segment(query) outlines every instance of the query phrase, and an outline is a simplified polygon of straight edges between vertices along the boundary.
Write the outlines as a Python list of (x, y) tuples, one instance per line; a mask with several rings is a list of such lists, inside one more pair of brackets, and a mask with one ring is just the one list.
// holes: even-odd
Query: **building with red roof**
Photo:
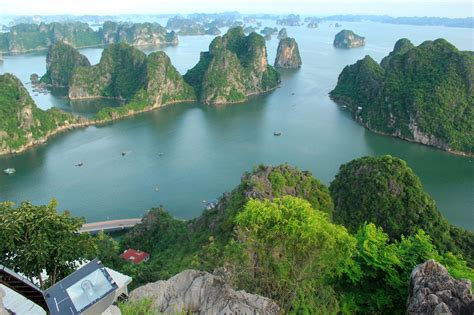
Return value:
[(150, 257), (150, 254), (146, 252), (138, 250), (132, 249), (131, 248), (126, 250), (120, 255), (124, 260), (132, 262), (134, 264), (138, 264), (142, 262), (143, 261), (148, 261)]

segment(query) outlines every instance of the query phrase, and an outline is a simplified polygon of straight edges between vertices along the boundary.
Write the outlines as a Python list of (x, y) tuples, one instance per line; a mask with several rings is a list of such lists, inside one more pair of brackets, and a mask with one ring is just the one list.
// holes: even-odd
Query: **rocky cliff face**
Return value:
[(347, 106), (358, 121), (371, 130), (461, 154), (470, 155), (474, 154), (474, 112), (472, 104), (474, 104), (474, 58), (472, 54), (458, 50), (445, 40), (427, 41), (415, 48), (406, 38), (396, 42), (394, 50), (390, 55), (383, 59), (381, 66), (368, 56), (343, 70), (339, 77), (337, 86), (330, 94), (334, 100)]
[(288, 37), (286, 28), (282, 28), (279, 32), (277, 38), (277, 39), (282, 40), (280, 39), (284, 39)]
[(153, 107), (175, 102), (187, 100), (195, 100), (194, 90), (184, 81), (182, 77), (172, 64), (168, 56), (163, 52), (156, 52), (147, 56), (135, 47), (123, 44), (112, 44), (104, 50), (99, 64), (92, 66), (79, 67), (75, 69), (69, 90), (69, 99), (103, 98), (115, 98), (130, 101), (140, 93), (140, 102), (145, 101), (147, 106)]
[(301, 57), (299, 51), (298, 45), (295, 39), (291, 38), (285, 38), (280, 40), (277, 51), (277, 55), (275, 60), (275, 64), (274, 64), (276, 68), (300, 68), (302, 64)]
[(19, 79), (10, 74), (0, 75), (0, 154), (13, 153), (21, 150), (36, 143), (44, 142), (49, 135), (62, 128), (81, 123), (79, 119), (57, 109), (52, 109), (45, 111), (38, 108)]
[(261, 296), (249, 294), (244, 291), (236, 291), (231, 288), (220, 278), (208, 273), (194, 270), (187, 270), (178, 274), (166, 281), (160, 281), (137, 288), (130, 293), (130, 300), (135, 301), (146, 298), (153, 301), (152, 306), (156, 312), (161, 312), (165, 314), (173, 314), (180, 311), (196, 314), (257, 314), (266, 315), (279, 314), (279, 308), (275, 302), (267, 298)]
[(80, 66), (85, 67), (91, 66), (88, 59), (83, 55), (78, 52), (75, 48), (67, 44), (58, 41), (56, 44), (50, 46), (46, 60), (47, 73), (41, 78), (41, 82), (57, 87), (68, 87), (75, 69)]
[(58, 42), (64, 42), (76, 47), (83, 47), (101, 45), (102, 41), (99, 34), (91, 29), (87, 23), (75, 22), (77, 23), (54, 23), (48, 24), (42, 23), (38, 25), (34, 24), (19, 24), (12, 27), (9, 33), (4, 34), (4, 41), (6, 44), (0, 46), (5, 46), (4, 50), (13, 53), (21, 53), (38, 50), (45, 50), (52, 44)]
[(130, 99), (139, 89), (143, 87), (146, 81), (146, 55), (138, 49), (126, 44), (112, 44), (103, 51), (99, 64), (89, 67), (78, 67), (72, 77), (71, 84), (69, 90), (69, 99), (75, 99), (96, 98), (105, 97), (123, 99)]
[(421, 265), (416, 266), (411, 275), (410, 290), (407, 305), (407, 314), (411, 315), (432, 314), (437, 315), (446, 314), (453, 315), (474, 314), (474, 301), (471, 289), (471, 282), (468, 280), (456, 280), (450, 276), (447, 270), (440, 264), (433, 260), (429, 260)]
[(192, 100), (196, 99), (193, 88), (184, 81), (182, 77), (172, 64), (170, 59), (164, 52), (160, 51), (161, 52), (154, 52), (147, 57), (147, 81), (146, 90), (148, 95), (149, 103), (153, 106), (159, 106), (165, 104), (179, 101)]
[(255, 33), (245, 36), (243, 29), (240, 27), (230, 29), (223, 37), (216, 37), (212, 42), (209, 48), (209, 52), (201, 53), (200, 61), (196, 66), (188, 71), (184, 77), (185, 81), (194, 87), (201, 102), (208, 104), (219, 104), (241, 102), (247, 100), (247, 96), (267, 92), (277, 87), (279, 80), (279, 75), (272, 67), (268, 65), (266, 48), (264, 39), (259, 35)]
[(365, 38), (354, 33), (353, 31), (349, 30), (343, 30), (337, 34), (336, 35), (333, 43), (334, 47), (339, 48), (347, 49), (361, 47), (365, 45)]
[(104, 43), (107, 44), (126, 43), (135, 46), (144, 46), (151, 45), (155, 46), (166, 45), (178, 45), (178, 38), (175, 32), (167, 32), (167, 30), (158, 23), (138, 23), (128, 24), (108, 21), (104, 23), (102, 30), (102, 35)]
[(150, 45), (178, 45), (178, 38), (175, 32), (167, 32), (165, 28), (156, 23), (132, 23), (126, 24), (111, 22), (105, 22), (103, 26), (99, 31), (95, 31), (86, 23), (82, 23), (76, 22), (76, 23), (26, 24), (20, 24), (13, 26), (9, 33), (0, 33), (0, 52), (23, 53), (30, 51), (45, 50), (52, 44), (59, 42), (63, 42), (78, 48), (84, 47), (99, 46), (117, 43), (126, 43), (137, 46)]

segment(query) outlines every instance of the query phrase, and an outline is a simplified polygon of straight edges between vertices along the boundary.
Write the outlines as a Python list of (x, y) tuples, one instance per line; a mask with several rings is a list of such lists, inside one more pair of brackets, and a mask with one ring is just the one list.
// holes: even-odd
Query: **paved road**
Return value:
[(135, 225), (141, 222), (141, 218), (131, 218), (129, 219), (113, 220), (97, 222), (89, 223), (84, 224), (82, 228), (80, 229), (79, 233), (96, 233), (102, 231), (108, 232), (113, 231), (131, 228)]

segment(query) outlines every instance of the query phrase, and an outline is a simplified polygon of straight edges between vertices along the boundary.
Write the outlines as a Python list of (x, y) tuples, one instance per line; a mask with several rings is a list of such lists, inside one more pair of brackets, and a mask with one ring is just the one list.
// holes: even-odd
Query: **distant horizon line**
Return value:
[(157, 13), (153, 14), (147, 13), (131, 13), (109, 14), (74, 14), (70, 13), (40, 14), (42, 13), (34, 14), (0, 14), (0, 17), (30, 17), (39, 16), (56, 17), (60, 16), (83, 17), (89, 16), (94, 17), (121, 16), (187, 16), (195, 14), (209, 15), (224, 14), (237, 14), (245, 16), (259, 15), (263, 16), (280, 17), (285, 17), (291, 15), (298, 15), (302, 17), (322, 17), (320, 18), (340, 16), (355, 17), (379, 17), (402, 18), (436, 18), (456, 20), (457, 19), (474, 19), (474, 16), (457, 17), (435, 16), (426, 15), (422, 16), (412, 15), (414, 16), (402, 15), (399, 16), (386, 14), (357, 14), (343, 13), (322, 15), (312, 14), (290, 13), (242, 13), (238, 11), (224, 11), (220, 12), (203, 12), (181, 13)]

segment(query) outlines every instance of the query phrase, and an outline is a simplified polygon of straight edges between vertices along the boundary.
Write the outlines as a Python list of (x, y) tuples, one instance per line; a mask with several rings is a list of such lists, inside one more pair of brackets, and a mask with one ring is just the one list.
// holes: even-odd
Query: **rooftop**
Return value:
[(125, 250), (120, 256), (125, 260), (129, 261), (135, 264), (139, 264), (140, 262), (148, 260), (150, 256), (149, 253), (138, 250), (133, 249), (129, 249)]

